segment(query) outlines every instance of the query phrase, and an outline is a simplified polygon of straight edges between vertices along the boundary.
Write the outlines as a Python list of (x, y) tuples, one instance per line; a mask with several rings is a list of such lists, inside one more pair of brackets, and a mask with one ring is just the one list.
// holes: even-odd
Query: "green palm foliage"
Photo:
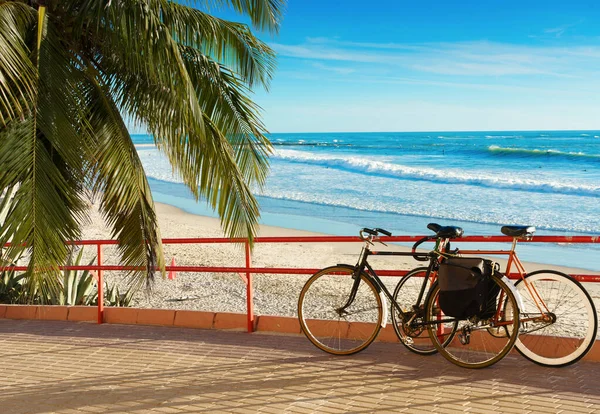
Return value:
[[(27, 274), (22, 273), (18, 274), (15, 270), (11, 269), (12, 270), (6, 270), (0, 271), (0, 303), (8, 303), (10, 304), (22, 302), (24, 298), (23, 285), (23, 280)], [(11, 263), (4, 263), (4, 265), (14, 265)]]
[[(268, 88), (274, 69), (274, 51), (254, 36), (247, 25), (221, 20), (204, 11), (227, 6), (248, 17), (257, 30), (278, 31), (284, 0), (209, 0), (193, 2), (199, 9), (165, 0), (76, 0), (0, 1), (0, 194), (14, 192), (5, 222), (0, 224), (0, 245), (12, 241), (4, 256), (8, 259), (19, 256), (25, 248), (30, 257), (27, 288), (56, 290), (58, 265), (64, 263), (68, 250), (63, 242), (80, 238), (82, 225), (87, 221), (86, 202), (90, 196), (99, 198), (100, 209), (120, 244), (122, 263), (147, 270), (164, 267), (160, 235), (148, 182), (123, 118), (147, 127), (157, 146), (169, 159), (174, 170), (198, 199), (204, 198), (219, 214), (225, 231), (231, 237), (254, 237), (260, 211), (251, 190), (264, 184), (271, 147), (257, 105), (248, 97), (254, 87)], [(136, 272), (134, 280), (140, 284), (147, 272)]]

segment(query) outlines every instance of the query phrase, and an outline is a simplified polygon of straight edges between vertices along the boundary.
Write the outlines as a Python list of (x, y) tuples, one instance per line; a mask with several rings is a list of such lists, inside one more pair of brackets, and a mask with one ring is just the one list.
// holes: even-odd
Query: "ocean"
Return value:
[[(356, 235), (361, 227), (381, 227), (398, 234), (428, 234), (427, 222), (462, 226), (466, 235), (500, 235), (501, 225), (533, 225), (539, 235), (600, 235), (600, 131), (539, 131), (503, 132), (355, 133), (290, 133), (269, 135), (275, 149), (271, 159), (271, 172), (264, 190), (257, 194), (264, 224), (341, 235)], [(147, 174), (156, 201), (173, 205), (192, 213), (216, 216), (203, 202), (197, 204), (180, 180), (172, 174), (170, 164), (153, 146), (149, 135), (134, 135), (133, 139)], [(522, 245), (519, 249), (520, 258), (528, 261), (600, 270), (600, 245), (539, 244)], [(485, 248), (480, 243), (468, 247)]]

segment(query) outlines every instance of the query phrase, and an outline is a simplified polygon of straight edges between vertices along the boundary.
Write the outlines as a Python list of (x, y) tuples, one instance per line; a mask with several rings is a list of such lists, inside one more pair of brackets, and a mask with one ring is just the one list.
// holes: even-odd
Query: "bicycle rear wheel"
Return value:
[[(425, 293), (420, 303), (417, 302), (428, 268), (422, 267), (411, 271), (400, 280), (393, 293), (393, 298), (404, 313), (404, 317), (402, 317), (392, 302), (391, 311), (392, 321), (394, 329), (400, 341), (406, 348), (415, 353), (422, 355), (430, 355), (435, 354), (437, 350), (430, 339), (425, 321), (425, 305), (429, 286), (426, 287)], [(456, 328), (456, 323), (451, 323), (448, 328), (454, 333)], [(453, 335), (447, 335), (444, 345), (453, 339)]]
[[(595, 342), (597, 331), (597, 314), (593, 301), (588, 293), (579, 282), (568, 275), (560, 272), (549, 270), (541, 270), (525, 275), (525, 282), (522, 278), (515, 285), (522, 299), (521, 320), (520, 333), (515, 345), (517, 350), (526, 358), (540, 365), (558, 367), (566, 366), (577, 362), (587, 354)], [(550, 313), (544, 316), (539, 307), (546, 313), (545, 305)], [(534, 300), (536, 294), (538, 299)]]
[(377, 290), (367, 275), (361, 272), (359, 285), (351, 301), (355, 280), (353, 276), (355, 268), (351, 266), (342, 266), (338, 265), (321, 270), (311, 277), (304, 286), (300, 294), (298, 305), (298, 314), (301, 327), (308, 339), (321, 350), (337, 355), (348, 355), (356, 353), (366, 348), (376, 337), (381, 327), (383, 312), (382, 301)]
[[(490, 278), (500, 288), (496, 301), (497, 314), (487, 318), (472, 317), (467, 319), (456, 318), (445, 316), (438, 306), (439, 286), (437, 282), (432, 288), (426, 304), (428, 329), (431, 340), (433, 344), (442, 356), (456, 365), (467, 368), (482, 368), (490, 366), (502, 359), (512, 348), (517, 340), (519, 324), (519, 312), (515, 296), (507, 285), (495, 275)], [(451, 323), (458, 323), (454, 339), (448, 343), (447, 337), (454, 334), (450, 328)], [(507, 302), (511, 306), (506, 306)]]

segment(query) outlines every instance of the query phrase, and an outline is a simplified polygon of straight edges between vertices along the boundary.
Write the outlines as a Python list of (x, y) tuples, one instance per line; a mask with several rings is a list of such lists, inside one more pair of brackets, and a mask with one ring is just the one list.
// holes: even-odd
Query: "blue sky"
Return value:
[[(600, 129), (600, 6), (591, 1), (515, 1), (503, 0), (465, 1), (366, 1), (289, 0), (279, 36), (260, 35), (278, 54), (278, 67), (269, 92), (257, 91), (253, 99), (264, 109), (264, 121), (271, 132), (388, 131), (522, 130), (527, 129)], [(233, 20), (240, 20), (233, 13), (218, 13)]]

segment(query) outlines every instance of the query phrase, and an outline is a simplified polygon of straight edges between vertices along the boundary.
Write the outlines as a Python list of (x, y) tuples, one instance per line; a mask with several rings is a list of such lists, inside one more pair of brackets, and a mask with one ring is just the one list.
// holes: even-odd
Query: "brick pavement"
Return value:
[(185, 413), (194, 412), (272, 413), (405, 412), (545, 412), (600, 412), (600, 364), (592, 362), (581, 362), (571, 367), (556, 369), (541, 368), (516, 355), (508, 357), (493, 367), (482, 370), (468, 370), (455, 367), (438, 356), (424, 357), (412, 354), (398, 344), (376, 343), (360, 354), (347, 357), (334, 357), (317, 350), (304, 337), (194, 329), (27, 320), (0, 320), (0, 413), (108, 413), (131, 412)]

